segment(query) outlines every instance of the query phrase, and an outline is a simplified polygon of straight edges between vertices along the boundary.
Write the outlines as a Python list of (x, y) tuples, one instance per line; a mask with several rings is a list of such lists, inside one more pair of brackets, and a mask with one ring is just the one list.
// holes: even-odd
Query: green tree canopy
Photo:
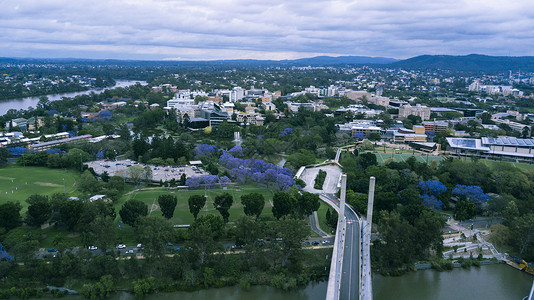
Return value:
[(26, 200), (30, 205), (28, 208), (26, 221), (29, 225), (38, 227), (42, 225), (50, 218), (51, 214), (51, 207), (47, 196), (39, 195), (32, 195)]
[(169, 194), (165, 194), (167, 195), (160, 195), (158, 198), (158, 203), (162, 212), (163, 216), (167, 219), (169, 219), (173, 217), (175, 209), (177, 204), (177, 197)]
[(194, 218), (197, 219), (198, 214), (203, 207), (204, 207), (206, 200), (206, 198), (202, 195), (193, 195), (189, 197), (188, 202), (190, 212), (193, 214)]
[(0, 226), (7, 230), (10, 230), (17, 227), (21, 225), (22, 222), (21, 219), (20, 211), (22, 207), (19, 203), (7, 202), (0, 205)]
[(297, 203), (295, 198), (290, 194), (286, 192), (280, 191), (275, 193), (273, 197), (273, 206), (272, 211), (275, 218), (279, 219), (284, 216), (292, 214)]
[(133, 199), (126, 201), (119, 212), (120, 215), (123, 222), (131, 226), (135, 226), (138, 219), (142, 216), (146, 216), (148, 213), (148, 206), (141, 201)]
[(219, 212), (223, 218), (224, 222), (227, 223), (229, 218), (229, 210), (231, 207), (233, 203), (233, 199), (232, 195), (226, 192), (222, 194), (215, 197), (214, 204), (215, 209), (219, 211)]
[(265, 204), (265, 201), (263, 195), (259, 193), (249, 193), (251, 194), (246, 194), (241, 196), (241, 202), (244, 208), (244, 211), (245, 215), (250, 216), (254, 216), (257, 218), (260, 216)]

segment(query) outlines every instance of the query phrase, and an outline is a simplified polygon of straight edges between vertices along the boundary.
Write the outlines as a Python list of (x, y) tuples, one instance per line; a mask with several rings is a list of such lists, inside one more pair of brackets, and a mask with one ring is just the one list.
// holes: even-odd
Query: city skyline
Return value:
[(7, 57), (120, 59), (166, 60), (264, 59), (280, 60), (319, 56), (373, 56), (403, 59), (424, 54), (464, 55), (474, 53), (493, 55), (534, 56), (534, 23), (532, 19), (534, 4), (527, 1), (516, 1), (505, 5), (496, 1), (456, 1), (396, 3), (392, 1), (374, 1), (370, 3), (335, 1), (271, 1), (267, 4), (260, 1), (196, 1), (192, 3), (185, 1), (115, 1), (108, 3), (95, 3), (87, 1), (72, 2), (60, 0), (41, 2), (8, 0), (1, 3), (0, 34), (0, 56)]

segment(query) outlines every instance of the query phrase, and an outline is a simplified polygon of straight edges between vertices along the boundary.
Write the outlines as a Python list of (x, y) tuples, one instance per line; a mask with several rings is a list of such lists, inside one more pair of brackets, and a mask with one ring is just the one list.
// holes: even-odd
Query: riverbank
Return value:
[(19, 110), (21, 109), (25, 110), (30, 107), (36, 107), (39, 101), (41, 96), (46, 96), (49, 101), (53, 101), (60, 100), (63, 98), (72, 98), (76, 96), (83, 95), (87, 95), (91, 93), (100, 93), (106, 90), (111, 89), (125, 87), (133, 85), (138, 82), (142, 85), (146, 85), (148, 83), (143, 81), (127, 80), (117, 80), (113, 86), (105, 88), (95, 88), (82, 91), (65, 93), (50, 94), (46, 95), (27, 97), (12, 99), (5, 99), (0, 101), (0, 116), (5, 114), (11, 109)]

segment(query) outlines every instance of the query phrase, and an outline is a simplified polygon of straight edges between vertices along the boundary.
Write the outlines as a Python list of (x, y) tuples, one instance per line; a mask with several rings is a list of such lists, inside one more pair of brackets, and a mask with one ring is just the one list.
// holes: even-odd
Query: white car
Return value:
[(128, 250), (124, 253), (129, 254), (133, 254), (134, 252), (134, 250), (132, 249), (130, 250)]
[(140, 242), (138, 245), (137, 243), (137, 248), (142, 248), (142, 244)]
[(126, 248), (126, 245), (122, 244), (120, 244), (115, 248), (119, 249), (123, 249)]
[(88, 249), (91, 250), (96, 250), (99, 248), (96, 246), (89, 246)]

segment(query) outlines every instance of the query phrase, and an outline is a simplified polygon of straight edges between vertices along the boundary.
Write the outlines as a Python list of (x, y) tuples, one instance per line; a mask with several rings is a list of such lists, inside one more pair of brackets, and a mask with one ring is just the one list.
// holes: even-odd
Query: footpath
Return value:
[(444, 247), (448, 249), (453, 248), (450, 250), (444, 251), (443, 256), (445, 258), (457, 258), (464, 257), (462, 258), (477, 257), (481, 254), (483, 258), (487, 259), (496, 258), (501, 262), (506, 255), (500, 252), (489, 242), (484, 239), (490, 234), (488, 229), (483, 230), (466, 228), (462, 226), (457, 222), (451, 218), (446, 222), (450, 228), (458, 232), (459, 233), (447, 235), (443, 242)]

